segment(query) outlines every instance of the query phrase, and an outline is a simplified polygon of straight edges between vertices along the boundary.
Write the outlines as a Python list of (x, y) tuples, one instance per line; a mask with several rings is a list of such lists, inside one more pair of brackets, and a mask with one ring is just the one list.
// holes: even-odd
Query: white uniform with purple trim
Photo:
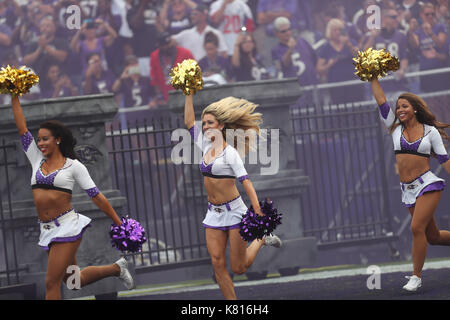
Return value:
[[(209, 177), (218, 179), (227, 178), (238, 179), (241, 183), (245, 180), (249, 178), (241, 158), (237, 150), (228, 144), (223, 151), (213, 159), (212, 163), (206, 164), (203, 157), (201, 158), (200, 169), (203, 175)], [(205, 219), (203, 221), (203, 227), (225, 230), (239, 228), (242, 217), (247, 211), (247, 207), (240, 196), (223, 204), (216, 204), (208, 203), (208, 208)], [(212, 146), (211, 140), (204, 136), (198, 126), (195, 125), (189, 130), (194, 141), (202, 150), (203, 156), (210, 150)]]
[[(439, 131), (433, 126), (424, 124), (424, 134), (419, 140), (412, 142), (407, 141), (403, 134), (404, 126), (400, 125), (393, 131), (392, 136), (394, 146), (395, 154), (402, 154), (407, 153), (429, 158), (433, 149), (440, 164), (447, 162), (449, 158)], [(440, 191), (445, 188), (445, 180), (438, 177), (430, 171), (426, 172), (409, 183), (400, 183), (402, 191), (402, 202), (408, 207), (415, 207), (416, 199), (427, 192)], [(386, 101), (383, 105), (379, 106), (379, 110), (383, 121), (388, 128), (395, 122), (395, 115)]]
[[(77, 182), (86, 192), (91, 198), (95, 197), (99, 192), (88, 171), (84, 165), (77, 160), (66, 158), (66, 161), (62, 168), (46, 175), (42, 172), (41, 167), (45, 159), (35, 142), (33, 137), (30, 132), (26, 132), (21, 138), (23, 148), (26, 155), (31, 164), (32, 168), (31, 186), (34, 190), (35, 188), (56, 190), (72, 194), (74, 183)], [(90, 226), (91, 219), (70, 209), (70, 210), (61, 214), (56, 218), (51, 221), (45, 223), (40, 221), (40, 226), (41, 232), (39, 241), (39, 245), (48, 251), (49, 245), (53, 242), (69, 242), (74, 241), (80, 238), (87, 227)]]

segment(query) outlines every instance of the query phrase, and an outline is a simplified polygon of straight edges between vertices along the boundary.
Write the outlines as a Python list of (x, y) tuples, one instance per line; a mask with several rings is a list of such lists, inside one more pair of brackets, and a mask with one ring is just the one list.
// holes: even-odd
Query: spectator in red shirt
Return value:
[(177, 46), (171, 35), (167, 32), (162, 32), (158, 37), (157, 44), (159, 48), (152, 52), (150, 58), (150, 73), (151, 83), (155, 88), (157, 95), (157, 101), (158, 105), (162, 105), (167, 104), (168, 98), (168, 92), (175, 89), (170, 84), (170, 78), (169, 74), (171, 69), (179, 63), (186, 59), (194, 59), (194, 58), (190, 50)]

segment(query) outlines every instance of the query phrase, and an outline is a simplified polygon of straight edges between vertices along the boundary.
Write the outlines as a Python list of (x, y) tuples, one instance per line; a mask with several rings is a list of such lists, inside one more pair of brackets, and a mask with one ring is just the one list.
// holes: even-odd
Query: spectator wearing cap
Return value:
[(133, 33), (132, 41), (133, 51), (138, 59), (141, 70), (143, 76), (147, 76), (150, 72), (149, 67), (150, 65), (149, 56), (157, 47), (157, 34), (164, 30), (159, 17), (159, 13), (162, 7), (162, 0), (131, 0), (127, 14), (127, 21), (129, 26)]
[(217, 0), (210, 6), (210, 19), (212, 23), (224, 36), (225, 41), (228, 48), (228, 55), (231, 57), (233, 53), (234, 44), (237, 38), (242, 31), (251, 32), (255, 31), (255, 26), (252, 13), (248, 5), (241, 0)]
[(94, 94), (107, 93), (112, 92), (112, 87), (115, 80), (115, 76), (110, 70), (106, 70), (102, 67), (101, 58), (99, 54), (95, 52), (88, 54), (87, 60), (88, 62), (88, 67), (84, 76), (83, 89), (83, 94)]
[(163, 26), (165, 30), (169, 32), (171, 35), (176, 34), (184, 30), (191, 28), (192, 26), (190, 15), (192, 9), (196, 8), (196, 2), (189, 0), (165, 0), (161, 10), (160, 15), (160, 19)]
[(44, 75), (48, 72), (48, 67), (51, 63), (56, 62), (62, 67), (68, 55), (69, 50), (66, 40), (55, 37), (56, 28), (52, 18), (50, 16), (42, 19), (39, 25), (40, 29), (40, 34), (36, 42), (31, 44), (27, 49), (23, 61), (24, 65), (31, 66), (38, 75)]
[(317, 61), (316, 53), (308, 42), (303, 37), (299, 36), (295, 38), (292, 33), (290, 20), (284, 17), (278, 17), (274, 22), (274, 30), (279, 42), (276, 46), (272, 48), (272, 58), (279, 71), (281, 71), (281, 77), (286, 78), (295, 77), (299, 79), (299, 83), (303, 86), (317, 84), (317, 75), (315, 66)]
[(186, 59), (194, 59), (192, 53), (187, 49), (176, 45), (176, 43), (168, 32), (163, 32), (158, 35), (158, 49), (152, 52), (150, 58), (150, 66), (151, 74), (150, 72), (151, 83), (155, 88), (158, 105), (165, 105), (168, 100), (168, 92), (175, 89), (170, 84), (169, 74), (171, 69), (179, 63)]
[(218, 45), (219, 54), (228, 57), (226, 43), (222, 33), (218, 30), (208, 25), (208, 8), (202, 4), (198, 4), (191, 12), (191, 20), (193, 24), (193, 27), (185, 30), (173, 36), (173, 38), (179, 46), (190, 49), (196, 61), (200, 61), (206, 54), (204, 47), (204, 40), (205, 34), (211, 31), (215, 33), (219, 40), (219, 47)]
[(138, 106), (148, 106), (149, 108), (153, 108), (157, 106), (155, 101), (152, 99), (154, 95), (154, 91), (150, 84), (150, 78), (141, 76), (141, 73), (137, 58), (133, 55), (126, 57), (126, 65), (121, 75), (114, 83), (112, 89), (114, 93), (121, 95), (123, 103), (121, 104), (124, 108), (128, 108)]

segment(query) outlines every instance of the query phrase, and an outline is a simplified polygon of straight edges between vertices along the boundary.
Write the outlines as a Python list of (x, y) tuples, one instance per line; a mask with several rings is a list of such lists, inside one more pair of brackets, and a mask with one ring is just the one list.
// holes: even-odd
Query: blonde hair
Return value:
[(345, 25), (343, 21), (339, 19), (336, 18), (330, 19), (326, 27), (326, 31), (325, 36), (327, 39), (330, 39), (331, 33), (332, 28), (337, 27), (342, 28), (340, 29), (345, 28)]
[[(214, 116), (219, 123), (224, 125), (222, 132), (223, 138), (226, 139), (226, 129), (242, 129), (241, 133), (252, 129), (258, 136), (260, 132), (260, 126), (262, 123), (262, 113), (254, 113), (254, 110), (259, 106), (245, 99), (236, 98), (231, 96), (212, 103), (203, 110), (201, 117), (203, 120), (204, 114), (210, 114)], [(250, 141), (249, 136), (245, 134), (245, 153), (254, 148)], [(237, 141), (239, 140), (239, 136), (235, 136), (232, 146), (236, 148)]]

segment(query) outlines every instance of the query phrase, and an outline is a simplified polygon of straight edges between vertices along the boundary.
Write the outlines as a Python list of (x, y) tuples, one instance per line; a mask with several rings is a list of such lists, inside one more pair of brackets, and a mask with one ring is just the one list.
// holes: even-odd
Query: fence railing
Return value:
[(25, 270), (19, 268), (16, 243), (16, 234), (17, 230), (14, 228), (12, 212), (12, 197), (11, 190), (9, 187), (11, 181), (10, 172), (10, 168), (17, 164), (11, 160), (11, 156), (16, 150), (16, 144), (8, 144), (3, 138), (0, 142), (0, 174), (2, 183), (0, 195), (0, 287), (7, 286), (20, 283), (20, 272)]
[(171, 134), (174, 129), (183, 128), (184, 124), (181, 119), (168, 111), (161, 110), (149, 111), (131, 113), (125, 123), (115, 122), (107, 125), (107, 140), (109, 151), (111, 168), (114, 178), (113, 184), (127, 199), (126, 212), (140, 221), (148, 232), (148, 242), (144, 245), (142, 253), (132, 255), (138, 270), (154, 269), (163, 264), (169, 266), (181, 266), (185, 263), (193, 262), (209, 262), (204, 237), (204, 231), (201, 227), (201, 222), (205, 212), (206, 196), (203, 190), (202, 178), (197, 165), (185, 164), (176, 165), (172, 162), (171, 155), (172, 149), (177, 142), (171, 142)]

